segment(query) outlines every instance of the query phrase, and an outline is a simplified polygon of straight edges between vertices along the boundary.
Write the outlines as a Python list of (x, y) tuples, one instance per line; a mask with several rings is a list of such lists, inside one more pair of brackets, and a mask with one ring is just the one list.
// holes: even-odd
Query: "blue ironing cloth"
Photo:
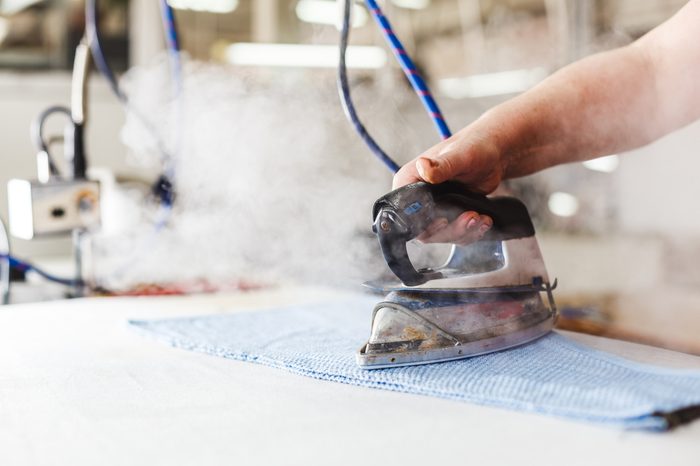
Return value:
[(360, 369), (355, 362), (355, 353), (368, 337), (371, 311), (376, 301), (374, 297), (361, 296), (351, 299), (265, 311), (245, 312), (226, 315), (149, 321), (130, 321), (132, 326), (173, 346), (227, 358), (258, 363), (315, 378), (356, 385), (439, 397), (486, 405), (619, 425), (624, 427), (654, 430), (665, 430), (697, 417), (700, 403), (700, 372), (658, 368), (628, 361), (583, 346), (555, 333), (518, 348), (473, 358), (435, 364), (372, 370)]

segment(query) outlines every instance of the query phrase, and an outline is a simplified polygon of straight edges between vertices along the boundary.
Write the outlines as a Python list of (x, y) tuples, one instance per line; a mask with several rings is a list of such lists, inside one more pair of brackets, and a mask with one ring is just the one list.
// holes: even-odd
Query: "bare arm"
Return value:
[(692, 0), (672, 18), (630, 46), (589, 57), (562, 69), (529, 91), (489, 111), (476, 121), (407, 164), (396, 175), (393, 185), (398, 186), (420, 180), (436, 183), (449, 179), (460, 179), (477, 191), (492, 192), (503, 179), (523, 176), (554, 165), (593, 158), (639, 147), (700, 118), (700, 0)]

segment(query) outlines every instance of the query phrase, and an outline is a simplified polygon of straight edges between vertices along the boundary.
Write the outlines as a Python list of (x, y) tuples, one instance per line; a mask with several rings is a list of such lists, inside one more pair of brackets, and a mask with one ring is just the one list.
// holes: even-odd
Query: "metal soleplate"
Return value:
[(400, 352), (367, 354), (366, 350), (367, 345), (363, 346), (356, 354), (356, 362), (363, 369), (377, 369), (442, 362), (466, 358), (486, 354), (511, 348), (533, 341), (547, 334), (553, 329), (555, 321), (555, 313), (550, 313), (548, 317), (537, 324), (514, 332), (471, 342), (454, 344), (447, 347)]

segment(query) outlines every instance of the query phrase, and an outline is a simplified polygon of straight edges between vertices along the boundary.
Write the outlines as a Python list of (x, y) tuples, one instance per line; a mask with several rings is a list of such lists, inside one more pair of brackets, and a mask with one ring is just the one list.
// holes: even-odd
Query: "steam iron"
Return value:
[[(552, 290), (557, 286), (550, 283), (528, 211), (523, 203), (512, 197), (488, 197), (470, 192), (463, 183), (447, 182), (439, 184), (415, 183), (390, 192), (375, 202), (373, 210), (373, 230), (377, 236), (385, 260), (394, 276), (364, 284), (389, 295), (373, 309), (370, 339), (356, 354), (357, 365), (367, 369), (423, 364), (458, 359), (503, 350), (535, 340), (552, 330), (557, 316)], [(435, 268), (415, 268), (406, 245), (421, 235), (438, 219), (446, 219), (450, 222), (468, 210), (491, 216), (494, 225), (477, 241), (467, 245), (452, 244), (447, 262)]]

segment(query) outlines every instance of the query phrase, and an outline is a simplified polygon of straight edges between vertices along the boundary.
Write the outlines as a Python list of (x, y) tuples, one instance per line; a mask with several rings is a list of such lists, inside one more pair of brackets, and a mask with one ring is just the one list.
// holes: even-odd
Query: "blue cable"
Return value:
[(439, 133), (443, 139), (449, 138), (451, 133), (446, 123), (442, 113), (432, 95), (427, 85), (400, 41), (394, 32), (388, 20), (378, 5), (375, 0), (364, 0), (371, 14), (381, 29), (386, 40), (392, 48), (393, 52), (415, 92), (420, 98), (423, 104), (434, 123)]
[(345, 113), (348, 118), (361, 138), (378, 159), (390, 170), (395, 173), (401, 168), (392, 158), (387, 155), (369, 133), (361, 121), (353, 103), (347, 74), (346, 55), (349, 40), (350, 22), (352, 0), (345, 0), (339, 52), (338, 81), (338, 85), (341, 102)]
[(113, 71), (107, 62), (102, 49), (100, 42), (98, 30), (98, 8), (96, 0), (87, 0), (85, 5), (86, 21), (85, 32), (95, 65), (98, 70), (108, 82), (112, 91), (119, 101), (126, 105), (129, 103), (127, 97), (121, 90), (115, 75)]
[(9, 304), (10, 300), (11, 284), (11, 265), (9, 259), (11, 249), (8, 232), (5, 226), (4, 220), (0, 217), (0, 247), (4, 249), (5, 253), (0, 253), (0, 284), (2, 287), (2, 292), (0, 295), (0, 305), (4, 305)]
[(166, 41), (167, 46), (172, 66), (172, 71), (173, 79), (175, 83), (176, 97), (182, 92), (182, 74), (181, 49), (177, 25), (174, 10), (167, 0), (160, 0), (162, 18)]
[(174, 10), (168, 2), (167, 0), (160, 0), (162, 18), (166, 35), (166, 40), (170, 51), (176, 52), (180, 51), (179, 37), (175, 17)]
[[(160, 0), (160, 5), (161, 15), (170, 62), (174, 86), (174, 97), (176, 101), (176, 114), (174, 119), (176, 127), (174, 133), (175, 140), (176, 160), (182, 146), (183, 122), (184, 115), (182, 94), (184, 88), (182, 63), (181, 56), (181, 48), (177, 24), (174, 10), (167, 0)], [(166, 168), (166, 174), (171, 181), (174, 176), (174, 163), (171, 166)]]
[(0, 259), (7, 260), (9, 259), (10, 267), (21, 272), (33, 271), (42, 277), (52, 282), (58, 283), (62, 285), (73, 287), (78, 286), (83, 286), (84, 282), (81, 280), (61, 278), (45, 271), (35, 266), (29, 262), (19, 259), (11, 255), (0, 253)]
[[(412, 87), (420, 99), (434, 123), (441, 137), (445, 139), (450, 137), (451, 133), (439, 108), (428, 87), (408, 54), (393, 30), (389, 22), (375, 0), (365, 0), (366, 4), (375, 20), (382, 30), (384, 36), (391, 48)], [(341, 101), (346, 115), (361, 138), (380, 161), (386, 165), (395, 174), (401, 167), (386, 154), (371, 136), (359, 118), (351, 97), (347, 74), (346, 55), (349, 39), (350, 23), (352, 0), (345, 0), (341, 33), (338, 84)]]
[[(174, 172), (173, 163), (173, 158), (166, 148), (157, 130), (148, 118), (130, 104), (127, 96), (121, 89), (114, 73), (107, 61), (100, 43), (98, 27), (99, 14), (97, 0), (85, 0), (85, 32), (94, 62), (97, 69), (107, 81), (113, 93), (123, 105), (127, 112), (133, 114), (154, 138), (166, 168), (164, 173), (154, 184), (153, 191), (160, 199), (162, 204), (167, 205), (172, 204), (174, 197), (174, 190), (172, 181)], [(176, 32), (174, 38), (174, 42), (179, 48)], [(177, 31), (174, 27), (174, 15), (173, 18), (173, 31)]]

